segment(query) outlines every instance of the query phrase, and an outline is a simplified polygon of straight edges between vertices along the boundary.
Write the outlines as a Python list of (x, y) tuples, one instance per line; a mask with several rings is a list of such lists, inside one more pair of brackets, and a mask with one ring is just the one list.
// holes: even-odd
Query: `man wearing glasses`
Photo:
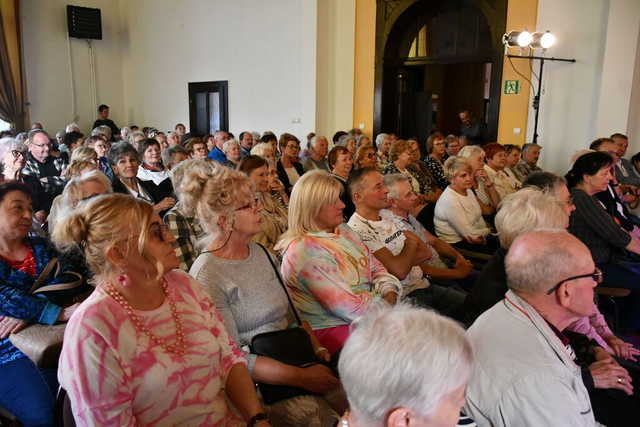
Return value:
[(52, 198), (62, 193), (65, 183), (61, 175), (68, 163), (67, 156), (63, 156), (55, 157), (50, 154), (50, 142), (49, 137), (45, 131), (41, 130), (34, 130), (29, 133), (27, 144), (29, 152), (27, 155), (27, 161), (23, 173), (38, 178), (47, 194)]
[[(469, 382), (465, 408), (480, 426), (596, 426), (592, 403), (573, 349), (563, 331), (572, 323), (595, 312), (594, 289), (602, 279), (602, 274), (595, 266), (588, 248), (572, 235), (563, 230), (534, 230), (517, 237), (509, 249), (505, 262), (509, 290), (503, 299), (476, 320), (466, 333), (473, 346), (476, 366)], [(595, 387), (620, 389), (627, 394), (632, 394), (631, 378), (625, 369), (603, 355), (603, 377), (594, 377)]]

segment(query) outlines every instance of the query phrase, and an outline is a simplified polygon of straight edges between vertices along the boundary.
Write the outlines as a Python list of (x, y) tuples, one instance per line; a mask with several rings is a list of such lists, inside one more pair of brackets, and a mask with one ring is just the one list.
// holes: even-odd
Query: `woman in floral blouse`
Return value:
[(311, 171), (304, 175), (294, 186), (289, 207), (289, 228), (275, 248), (283, 252), (282, 276), (290, 290), (292, 298), (302, 317), (308, 321), (320, 343), (333, 354), (341, 348), (348, 336), (350, 323), (357, 317), (364, 313), (375, 298), (383, 298), (393, 303), (399, 293), (400, 284), (397, 278), (387, 272), (383, 265), (373, 256), (355, 233), (343, 223), (344, 204), (340, 199), (342, 184), (325, 171)]

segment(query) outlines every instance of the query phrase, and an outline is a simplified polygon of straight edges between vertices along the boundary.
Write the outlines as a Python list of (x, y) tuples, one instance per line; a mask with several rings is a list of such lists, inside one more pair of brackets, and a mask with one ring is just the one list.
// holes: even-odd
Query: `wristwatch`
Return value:
[(256, 425), (259, 421), (268, 420), (268, 416), (264, 413), (258, 413), (251, 418), (247, 424), (247, 427), (252, 427)]

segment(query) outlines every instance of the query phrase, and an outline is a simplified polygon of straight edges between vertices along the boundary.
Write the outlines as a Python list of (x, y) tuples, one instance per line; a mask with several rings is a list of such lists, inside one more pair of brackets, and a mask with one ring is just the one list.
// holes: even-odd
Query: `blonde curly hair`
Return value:
[[(235, 217), (235, 211), (255, 199), (256, 195), (253, 183), (248, 176), (241, 172), (203, 160), (193, 160), (189, 168), (185, 172), (178, 190), (182, 197), (181, 201), (186, 211), (194, 213), (205, 230), (207, 235), (200, 244), (206, 246), (215, 240), (224, 232), (232, 230)], [(224, 229), (218, 224), (221, 217), (225, 217)]]

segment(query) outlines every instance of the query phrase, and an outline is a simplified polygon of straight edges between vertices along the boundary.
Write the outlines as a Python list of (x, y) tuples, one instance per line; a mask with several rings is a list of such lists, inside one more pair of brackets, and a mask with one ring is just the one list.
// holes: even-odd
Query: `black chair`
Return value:
[(60, 387), (57, 395), (54, 410), (54, 417), (57, 425), (61, 427), (75, 427), (76, 425), (73, 415), (69, 398), (66, 390)]

